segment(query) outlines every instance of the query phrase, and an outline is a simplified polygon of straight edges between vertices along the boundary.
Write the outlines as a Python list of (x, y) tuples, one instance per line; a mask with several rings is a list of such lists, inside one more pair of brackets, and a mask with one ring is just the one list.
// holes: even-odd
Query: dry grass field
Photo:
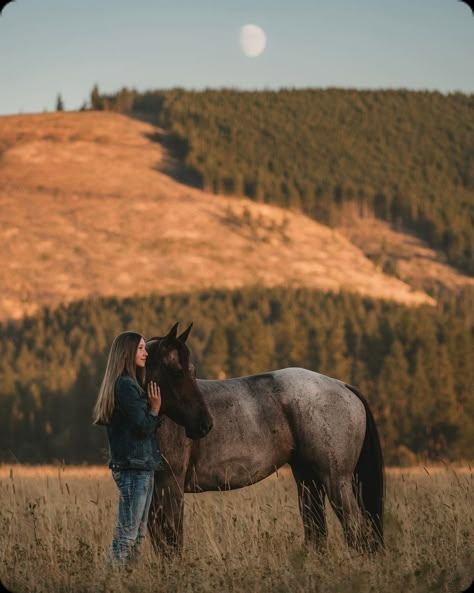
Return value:
[(102, 468), (44, 467), (35, 468), (2, 466), (0, 470), (0, 528), (1, 580), (14, 592), (161, 592), (195, 592), (233, 591), (245, 593), (364, 592), (457, 592), (466, 589), (474, 575), (474, 476), (471, 468), (443, 468), (387, 470), (386, 531), (386, 552), (373, 557), (362, 556), (344, 546), (340, 528), (330, 511), (329, 518), (330, 535), (326, 550), (318, 552), (305, 548), (297, 506), (296, 489), (289, 472), (285, 469), (254, 486), (233, 492), (186, 495), (185, 512), (186, 545), (181, 560), (163, 562), (155, 558), (147, 540), (140, 565), (125, 575), (110, 575), (104, 568), (104, 554), (110, 543), (116, 514), (117, 491), (108, 470)]
[[(424, 292), (423, 277), (437, 255), (433, 252), (425, 253), (421, 264), (413, 273), (405, 269), (399, 278), (387, 274), (364, 254), (364, 245), (356, 244), (359, 221), (351, 221), (352, 235), (332, 229), (298, 213), (241, 198), (215, 195), (186, 186), (172, 179), (166, 172), (173, 168), (172, 159), (155, 140), (158, 131), (153, 125), (108, 112), (71, 112), (0, 117), (0, 204), (2, 208), (2, 228), (0, 232), (0, 320), (18, 318), (34, 313), (42, 306), (55, 306), (84, 298), (106, 296), (124, 297), (212, 289), (234, 289), (251, 284), (304, 286), (322, 290), (351, 290), (370, 297), (393, 300), (410, 305), (435, 302)], [(457, 286), (474, 281), (441, 263), (433, 271), (438, 283)], [(409, 243), (404, 265), (410, 266)], [(371, 225), (372, 237), (378, 234), (378, 226)], [(405, 279), (417, 278), (416, 287)]]

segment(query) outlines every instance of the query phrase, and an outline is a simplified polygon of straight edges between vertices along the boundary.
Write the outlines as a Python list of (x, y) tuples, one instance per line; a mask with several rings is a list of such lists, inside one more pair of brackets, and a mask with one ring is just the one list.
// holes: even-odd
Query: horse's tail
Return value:
[(363, 445), (354, 472), (354, 480), (353, 485), (355, 493), (360, 505), (367, 514), (372, 528), (373, 538), (376, 547), (384, 546), (383, 531), (383, 511), (385, 490), (384, 473), (384, 464), (382, 450), (378, 433), (374, 418), (367, 401), (357, 389), (350, 385), (345, 385), (358, 397), (363, 404), (366, 412), (366, 430)]

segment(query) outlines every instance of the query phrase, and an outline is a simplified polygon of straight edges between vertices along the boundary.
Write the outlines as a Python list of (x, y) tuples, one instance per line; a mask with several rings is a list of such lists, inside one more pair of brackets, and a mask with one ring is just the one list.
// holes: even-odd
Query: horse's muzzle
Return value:
[(187, 437), (196, 440), (202, 438), (209, 433), (213, 426), (213, 422), (212, 418), (208, 419), (200, 422), (197, 431), (187, 431)]

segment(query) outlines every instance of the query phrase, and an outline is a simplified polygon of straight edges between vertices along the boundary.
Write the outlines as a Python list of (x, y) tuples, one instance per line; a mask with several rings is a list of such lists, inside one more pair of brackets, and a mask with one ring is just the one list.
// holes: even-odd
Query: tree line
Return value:
[(373, 214), (399, 227), (416, 233), (434, 247), (443, 251), (450, 263), (472, 274), (474, 270), (473, 250), (474, 198), (474, 96), (460, 93), (442, 94), (438, 92), (398, 90), (363, 91), (338, 89), (283, 89), (279, 91), (239, 91), (230, 89), (197, 91), (176, 90), (139, 92), (125, 88), (113, 95), (102, 95), (95, 86), (91, 94), (91, 108), (151, 116), (170, 133), (164, 139), (172, 152), (185, 166), (185, 178), (198, 186), (217, 193), (246, 196), (252, 199), (298, 210), (326, 224), (335, 225), (345, 213)]
[(195, 323), (189, 341), (198, 378), (222, 378), (256, 373), (289, 366), (301, 366), (344, 380), (359, 388), (367, 396), (379, 427), (387, 463), (410, 463), (418, 459), (471, 459), (474, 448), (474, 418), (472, 352), (474, 292), (466, 290), (462, 295), (446, 295), (436, 308), (427, 306), (413, 308), (345, 293), (335, 294), (306, 289), (252, 287), (237, 291), (217, 291), (119, 300), (114, 298), (82, 301), (53, 310), (47, 309), (32, 317), (0, 324), (0, 461), (32, 462), (105, 463), (107, 456), (105, 429), (92, 425), (92, 409), (105, 368), (107, 354), (114, 336), (127, 329), (133, 329), (147, 336), (164, 335), (176, 321), (181, 321), (183, 329), (191, 320)]

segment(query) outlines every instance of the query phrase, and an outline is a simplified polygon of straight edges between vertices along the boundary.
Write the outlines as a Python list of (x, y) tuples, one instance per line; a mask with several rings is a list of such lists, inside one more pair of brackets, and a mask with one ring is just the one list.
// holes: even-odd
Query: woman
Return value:
[(156, 432), (161, 420), (158, 415), (161, 405), (161, 397), (159, 387), (154, 381), (148, 384), (148, 402), (143, 388), (145, 380), (145, 365), (147, 353), (144, 339), (139, 333), (129, 331), (119, 334), (113, 341), (107, 362), (105, 373), (94, 410), (94, 424), (106, 425), (110, 451), (110, 460), (109, 467), (119, 490), (118, 519), (109, 554), (109, 563), (123, 565), (138, 558), (141, 545), (145, 537), (147, 521), (153, 490), (154, 471), (161, 467), (161, 455), (157, 445)]

